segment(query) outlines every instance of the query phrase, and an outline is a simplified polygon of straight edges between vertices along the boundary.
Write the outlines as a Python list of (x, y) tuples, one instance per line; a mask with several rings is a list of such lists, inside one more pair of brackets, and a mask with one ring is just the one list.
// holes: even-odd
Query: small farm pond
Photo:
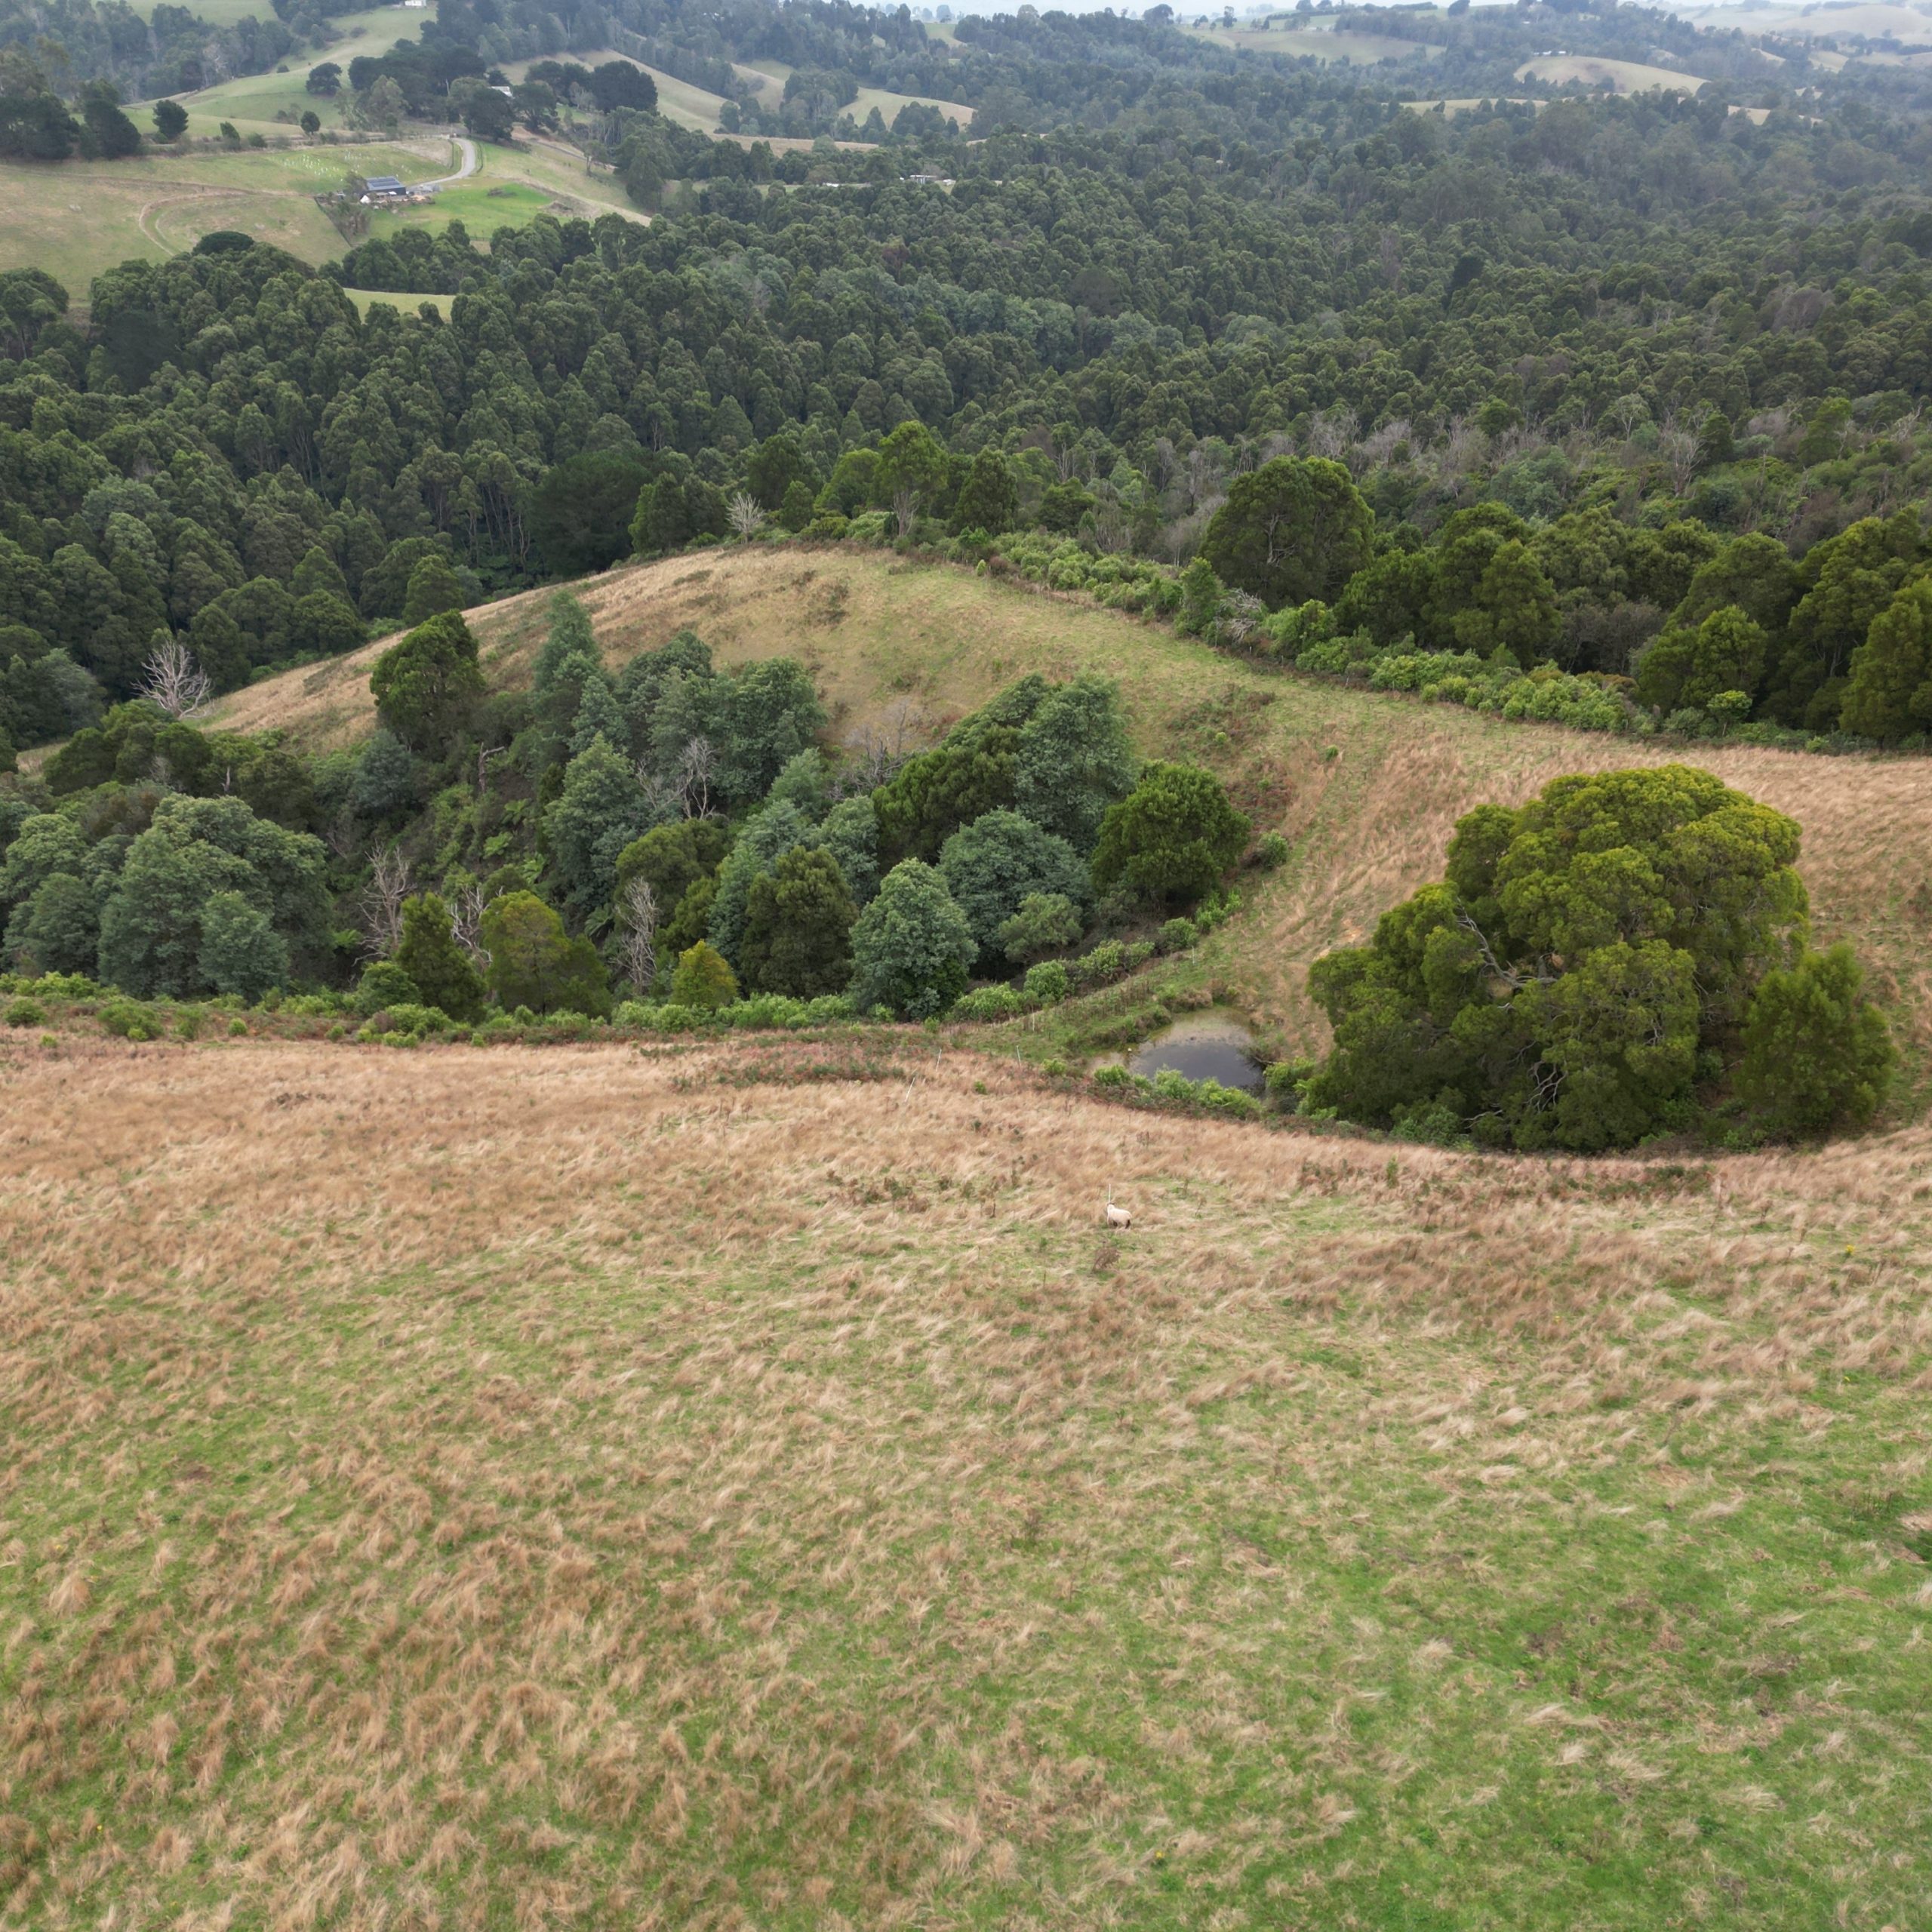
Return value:
[(1263, 1090), (1263, 1066), (1256, 1052), (1251, 1029), (1236, 1013), (1212, 1009), (1185, 1016), (1143, 1044), (1122, 1061), (1131, 1073), (1151, 1078), (1164, 1071), (1174, 1070), (1192, 1081), (1212, 1079), (1226, 1087), (1259, 1095)]

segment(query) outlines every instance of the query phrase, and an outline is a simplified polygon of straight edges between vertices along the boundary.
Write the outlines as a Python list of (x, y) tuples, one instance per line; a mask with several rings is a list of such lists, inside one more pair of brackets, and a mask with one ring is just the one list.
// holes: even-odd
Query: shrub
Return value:
[(1195, 922), (1183, 915), (1168, 919), (1161, 927), (1158, 935), (1158, 949), (1163, 953), (1176, 953), (1189, 950), (1198, 943), (1200, 934)]
[(1025, 974), (1024, 993), (1027, 1001), (1038, 1006), (1051, 1006), (1064, 1001), (1072, 991), (1070, 976), (1066, 965), (1060, 961), (1049, 961), (1035, 965)]
[(5, 1010), (5, 1021), (8, 1026), (15, 1028), (43, 1025), (48, 1023), (48, 1015), (46, 1009), (29, 998), (22, 996), (13, 999)]
[(1459, 1097), (1454, 1089), (1447, 1089), (1431, 1102), (1415, 1103), (1395, 1110), (1392, 1123), (1392, 1137), (1398, 1141), (1445, 1147), (1456, 1146), (1466, 1138), (1466, 1129)]
[(1458, 823), (1444, 878), (1383, 915), (1371, 944), (1325, 955), (1311, 970), (1310, 989), (1334, 1027), (1334, 1050), (1306, 1089), (1307, 1105), (1383, 1128), (1454, 1103), (1463, 1121), (1521, 1148), (1605, 1149), (1693, 1124), (1700, 1055), (1729, 1039), (1765, 973), (1792, 955), (1805, 928), (1806, 897), (1795, 870), (1798, 828), (1705, 773), (1675, 766), (1558, 779), (1519, 811), (1484, 805)]
[(1118, 1089), (1131, 1087), (1134, 1084), (1134, 1078), (1124, 1065), (1110, 1064), (1096, 1069), (1092, 1077), (1096, 1084), (1110, 1089)]
[(407, 900), (403, 905), (401, 939), (390, 964), (413, 981), (422, 1004), (439, 1009), (453, 1020), (470, 1023), (481, 1017), (485, 993), (483, 978), (454, 936), (453, 919), (447, 906), (438, 896), (431, 894)]
[(1264, 1085), (1268, 1097), (1284, 1109), (1292, 1112), (1300, 1105), (1300, 1088), (1315, 1072), (1315, 1062), (1305, 1059), (1270, 1063), (1264, 1070)]
[(1866, 1124), (1884, 1103), (1897, 1057), (1884, 1016), (1865, 998), (1861, 968), (1848, 947), (1841, 944), (1801, 957), (1791, 969), (1767, 972), (1757, 989), (1745, 1025), (1736, 1087), (1770, 1131), (1783, 1135), (1811, 1135)]
[(142, 1002), (124, 998), (110, 999), (99, 1009), (97, 1016), (100, 1024), (109, 1034), (135, 1041), (150, 1041), (160, 1035), (162, 1023), (152, 1009)]
[(423, 995), (411, 975), (394, 959), (383, 958), (371, 961), (365, 969), (354, 998), (354, 1010), (360, 1017), (367, 1019), (386, 1008), (423, 1003)]
[(706, 941), (700, 941), (681, 955), (670, 986), (670, 1003), (694, 1012), (709, 1013), (731, 1004), (737, 1000), (739, 988), (728, 961)]
[(943, 1011), (964, 989), (968, 968), (977, 949), (965, 915), (953, 901), (939, 872), (917, 859), (908, 859), (892, 869), (853, 929), (854, 997), (863, 1011), (882, 1004), (897, 1016), (918, 1019)]
[(1249, 821), (1232, 807), (1218, 779), (1196, 767), (1158, 762), (1147, 766), (1132, 794), (1106, 811), (1093, 863), (1094, 884), (1103, 894), (1117, 884), (1145, 898), (1168, 901), (1198, 900), (1211, 891), (1238, 857), (1250, 832)]
[(1069, 974), (1072, 984), (1081, 991), (1090, 990), (1120, 978), (1126, 969), (1125, 949), (1119, 940), (1104, 940), (1069, 965)]
[(961, 995), (951, 1010), (951, 1017), (956, 1020), (975, 1022), (997, 1022), (1017, 1017), (1028, 1010), (1026, 1001), (1009, 985), (1000, 984), (974, 989)]
[(1264, 835), (1257, 844), (1255, 857), (1257, 865), (1264, 870), (1273, 870), (1285, 863), (1291, 855), (1291, 846), (1285, 836), (1278, 832), (1272, 832)]
[(420, 1038), (447, 1032), (451, 1023), (447, 1014), (439, 1008), (421, 1004), (398, 1003), (374, 1015), (366, 1031), (371, 1038), (389, 1035), (406, 1035)]
[(1008, 958), (1017, 961), (1035, 961), (1076, 943), (1081, 935), (1082, 924), (1079, 909), (1071, 898), (1058, 893), (1030, 893), (1021, 900), (1016, 911), (998, 926), (996, 935), (1000, 947)]

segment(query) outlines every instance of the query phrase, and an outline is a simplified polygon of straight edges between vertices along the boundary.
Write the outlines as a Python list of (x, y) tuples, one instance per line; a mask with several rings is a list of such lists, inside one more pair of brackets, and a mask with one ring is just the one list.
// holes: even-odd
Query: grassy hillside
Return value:
[(1590, 88), (1607, 85), (1619, 94), (1632, 94), (1654, 90), (1695, 94), (1706, 83), (1697, 76), (1654, 66), (1584, 56), (1561, 56), (1532, 60), (1515, 69), (1518, 80), (1535, 80), (1555, 87), (1578, 81)]
[(1413, 57), (1439, 58), (1443, 51), (1439, 45), (1386, 35), (1315, 26), (1306, 27), (1211, 28), (1200, 30), (1203, 37), (1232, 48), (1269, 52), (1321, 61), (1366, 66)]
[(0, 269), (31, 265), (46, 269), (83, 304), (94, 275), (128, 259), (160, 260), (191, 248), (202, 234), (218, 229), (242, 229), (316, 265), (343, 253), (345, 245), (312, 198), (339, 186), (347, 171), (395, 173), (408, 180), (434, 178), (456, 166), (448, 140), (432, 139), (231, 152), (192, 149), (177, 156), (155, 153), (109, 164), (75, 161), (51, 165), (0, 161)]
[[(1694, 763), (1795, 817), (1804, 831), (1801, 861), (1820, 940), (1850, 937), (1868, 963), (1909, 1058), (1906, 1112), (1919, 1111), (1932, 1059), (1932, 759), (1835, 759), (1763, 749), (1654, 744), (1529, 725), (1264, 669), (1084, 602), (941, 566), (912, 566), (874, 552), (764, 548), (695, 555), (613, 572), (581, 586), (614, 664), (691, 625), (727, 663), (792, 654), (808, 665), (832, 709), (835, 737), (899, 711), (928, 737), (1018, 675), (1101, 669), (1120, 679), (1136, 736), (1146, 752), (1182, 754), (1220, 770), (1260, 829), (1281, 829), (1295, 844), (1290, 865), (1251, 891), (1248, 909), (1209, 942), (1209, 963), (1235, 998), (1287, 1044), (1315, 1045), (1323, 1027), (1303, 992), (1307, 963), (1325, 949), (1363, 937), (1385, 907), (1439, 872), (1454, 819), (1484, 800), (1518, 802), (1562, 772), (1672, 760)], [(217, 721), (249, 731), (284, 726), (309, 747), (352, 743), (374, 724), (367, 678), (383, 644), (263, 683), (222, 701)], [(527, 684), (549, 593), (535, 592), (472, 613), (489, 675), (506, 688)]]
[[(1391, 1927), (1912, 1927), (1927, 1915), (1927, 1266), (1929, 1136), (1683, 1170), (1486, 1160), (1115, 1109), (917, 1034), (726, 1048), (372, 1050), (260, 1041), (151, 1048), (0, 1033), (0, 1873), (12, 1923), (395, 1926)], [(1096, 1225), (1108, 1189), (1135, 1214), (1124, 1236)]]
[[(889, 128), (898, 113), (907, 105), (921, 103), (935, 106), (964, 133), (972, 127), (975, 111), (971, 106), (934, 97), (909, 95), (877, 88), (861, 86), (855, 100), (845, 110), (862, 125), (873, 108), (878, 108)], [(761, 103), (774, 109), (781, 104), (784, 84), (793, 69), (788, 63), (776, 60), (760, 60), (739, 68), (739, 71), (759, 85)]]
[[(461, 165), (456, 146), (445, 137), (426, 135), (386, 142), (296, 145), (266, 150), (190, 150), (178, 156), (156, 154), (112, 164), (0, 162), (0, 267), (43, 266), (83, 303), (94, 275), (129, 258), (158, 260), (191, 248), (202, 235), (217, 229), (241, 229), (316, 265), (342, 256), (346, 245), (312, 198), (339, 188), (347, 173), (392, 173), (410, 183), (449, 177)], [(481, 246), (498, 227), (521, 225), (540, 214), (594, 219), (608, 211), (646, 222), (609, 170), (589, 171), (575, 150), (525, 138), (509, 146), (477, 143), (478, 171), (423, 205), (374, 213), (370, 233), (380, 237), (408, 226), (439, 229), (460, 217)]]
[(386, 54), (398, 40), (417, 40), (426, 15), (391, 5), (334, 17), (329, 23), (334, 38), (325, 49), (303, 48), (290, 54), (279, 71), (236, 76), (205, 90), (177, 97), (190, 116), (190, 131), (197, 135), (212, 134), (223, 119), (232, 123), (241, 133), (288, 134), (304, 110), (313, 110), (329, 128), (346, 129), (347, 89), (334, 97), (312, 96), (306, 91), (306, 77), (311, 67), (327, 60), (346, 69), (352, 59)]

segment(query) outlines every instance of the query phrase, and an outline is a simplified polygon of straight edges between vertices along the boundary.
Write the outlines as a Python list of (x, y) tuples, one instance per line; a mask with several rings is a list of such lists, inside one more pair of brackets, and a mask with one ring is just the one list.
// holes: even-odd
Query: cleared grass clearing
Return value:
[(313, 109), (326, 127), (343, 131), (349, 96), (346, 85), (336, 97), (313, 96), (306, 92), (306, 78), (309, 69), (327, 60), (345, 69), (354, 57), (387, 54), (398, 41), (417, 40), (426, 14), (399, 7), (386, 7), (336, 17), (329, 23), (334, 38), (327, 48), (303, 48), (291, 53), (284, 64), (285, 71), (237, 76), (198, 92), (175, 97), (190, 115), (190, 132), (198, 136), (212, 135), (223, 119), (233, 124), (242, 134), (289, 133), (303, 112)]
[(1381, 35), (1358, 32), (1343, 29), (1217, 28), (1198, 29), (1201, 37), (1232, 48), (1274, 53), (1330, 63), (1368, 65), (1414, 57), (1439, 57), (1444, 50), (1439, 45)]
[[(1417, 113), (1429, 113), (1439, 111), (1452, 117), (1494, 103), (1492, 97), (1439, 97), (1432, 100), (1404, 101), (1401, 105)], [(1529, 105), (1539, 109), (1546, 103), (1539, 100), (1505, 96), (1499, 97), (1512, 105)]]
[[(1828, 758), (1757, 749), (1656, 743), (1521, 724), (1264, 669), (1076, 598), (858, 550), (762, 546), (697, 554), (614, 571), (580, 585), (614, 666), (691, 626), (727, 665), (786, 654), (801, 658), (827, 698), (836, 737), (904, 712), (928, 737), (1026, 672), (1064, 678), (1091, 669), (1118, 678), (1137, 740), (1148, 754), (1185, 755), (1219, 771), (1260, 830), (1281, 829), (1295, 848), (1282, 871), (1247, 886), (1247, 909), (1208, 942), (1206, 958), (1233, 998), (1285, 1046), (1313, 1049), (1326, 1025), (1305, 997), (1306, 966), (1322, 952), (1365, 936), (1383, 909), (1440, 872), (1454, 819), (1478, 802), (1518, 803), (1564, 772), (1676, 761), (1703, 768), (1798, 820), (1816, 937), (1857, 945), (1909, 1057), (1903, 1112), (1918, 1115), (1932, 1075), (1932, 759)], [(355, 742), (374, 726), (368, 675), (385, 641), (346, 657), (291, 672), (222, 700), (214, 721), (240, 730), (282, 729), (316, 749)], [(552, 592), (543, 590), (470, 612), (488, 676), (508, 689), (527, 685)]]
[(1566, 55), (1530, 60), (1515, 70), (1518, 81), (1532, 80), (1555, 87), (1576, 82), (1590, 88), (1608, 85), (1618, 94), (1627, 94), (1659, 90), (1696, 94), (1706, 82), (1699, 77), (1654, 66), (1589, 57)]
[[(969, 106), (932, 97), (912, 96), (876, 88), (861, 87), (854, 101), (844, 109), (861, 124), (876, 106), (889, 129), (898, 112), (909, 104), (924, 104), (937, 107), (943, 116), (955, 122), (962, 134), (971, 127), (976, 110)], [(739, 66), (737, 71), (758, 84), (761, 103), (774, 110), (783, 103), (784, 84), (793, 70), (789, 64), (777, 60), (762, 60)]]
[[(450, 139), (427, 135), (389, 142), (348, 142), (231, 152), (196, 149), (107, 165), (71, 163), (51, 168), (0, 162), (0, 268), (32, 264), (45, 268), (83, 303), (93, 276), (126, 259), (159, 260), (191, 249), (203, 235), (221, 228), (243, 230), (315, 265), (341, 257), (346, 245), (312, 198), (339, 188), (348, 174), (393, 174), (408, 183), (438, 179), (456, 172), (461, 158)], [(478, 174), (440, 192), (432, 203), (373, 213), (370, 233), (380, 236), (409, 226), (439, 230), (460, 217), (480, 247), (497, 227), (522, 225), (540, 214), (592, 219), (610, 211), (645, 223), (610, 171), (589, 171), (574, 151), (524, 140), (509, 147), (479, 143)]]
[(1828, 6), (1752, 6), (1748, 11), (1730, 5), (1675, 7), (1667, 9), (1700, 25), (1722, 31), (1740, 26), (1749, 34), (1774, 34), (1795, 39), (1841, 33), (1896, 38), (1908, 45), (1932, 42), (1932, 13), (1921, 7), (1890, 4), (1878, 0), (1878, 4), (1835, 4)]
[(342, 292), (365, 318), (371, 307), (380, 304), (395, 308), (405, 315), (414, 315), (423, 304), (428, 304), (447, 321), (454, 297), (445, 294), (405, 294), (395, 292), (345, 288)]
[[(380, 1050), (254, 1041), (191, 1048), (0, 1037), (0, 1850), (9, 1924), (738, 1926), (1798, 1927), (1920, 1924), (1927, 1913), (1927, 1136), (1690, 1169), (1493, 1161), (1119, 1110), (912, 1033), (672, 1049)], [(1136, 1214), (1124, 1237), (1095, 1225), (1108, 1185)]]
[(658, 92), (658, 112), (666, 118), (694, 131), (707, 134), (714, 133), (724, 97), (678, 79), (660, 69), (635, 63), (651, 75)]
[(312, 198), (339, 185), (348, 171), (397, 174), (406, 180), (429, 179), (455, 166), (447, 140), (306, 146), (229, 152), (192, 149), (178, 155), (150, 154), (112, 164), (69, 162), (51, 166), (0, 162), (0, 268), (39, 266), (60, 281), (75, 301), (85, 303), (94, 276), (127, 259), (158, 260), (192, 248), (203, 234), (220, 229), (241, 229), (315, 265), (341, 254), (344, 244)]

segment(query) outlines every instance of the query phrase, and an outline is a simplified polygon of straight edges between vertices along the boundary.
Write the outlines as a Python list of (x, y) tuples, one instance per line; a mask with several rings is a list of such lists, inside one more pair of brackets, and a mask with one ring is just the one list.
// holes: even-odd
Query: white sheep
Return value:
[(1112, 1227), (1124, 1229), (1131, 1227), (1132, 1217), (1129, 1210), (1114, 1204), (1109, 1195), (1104, 1211), (1104, 1218), (1106, 1224)]

